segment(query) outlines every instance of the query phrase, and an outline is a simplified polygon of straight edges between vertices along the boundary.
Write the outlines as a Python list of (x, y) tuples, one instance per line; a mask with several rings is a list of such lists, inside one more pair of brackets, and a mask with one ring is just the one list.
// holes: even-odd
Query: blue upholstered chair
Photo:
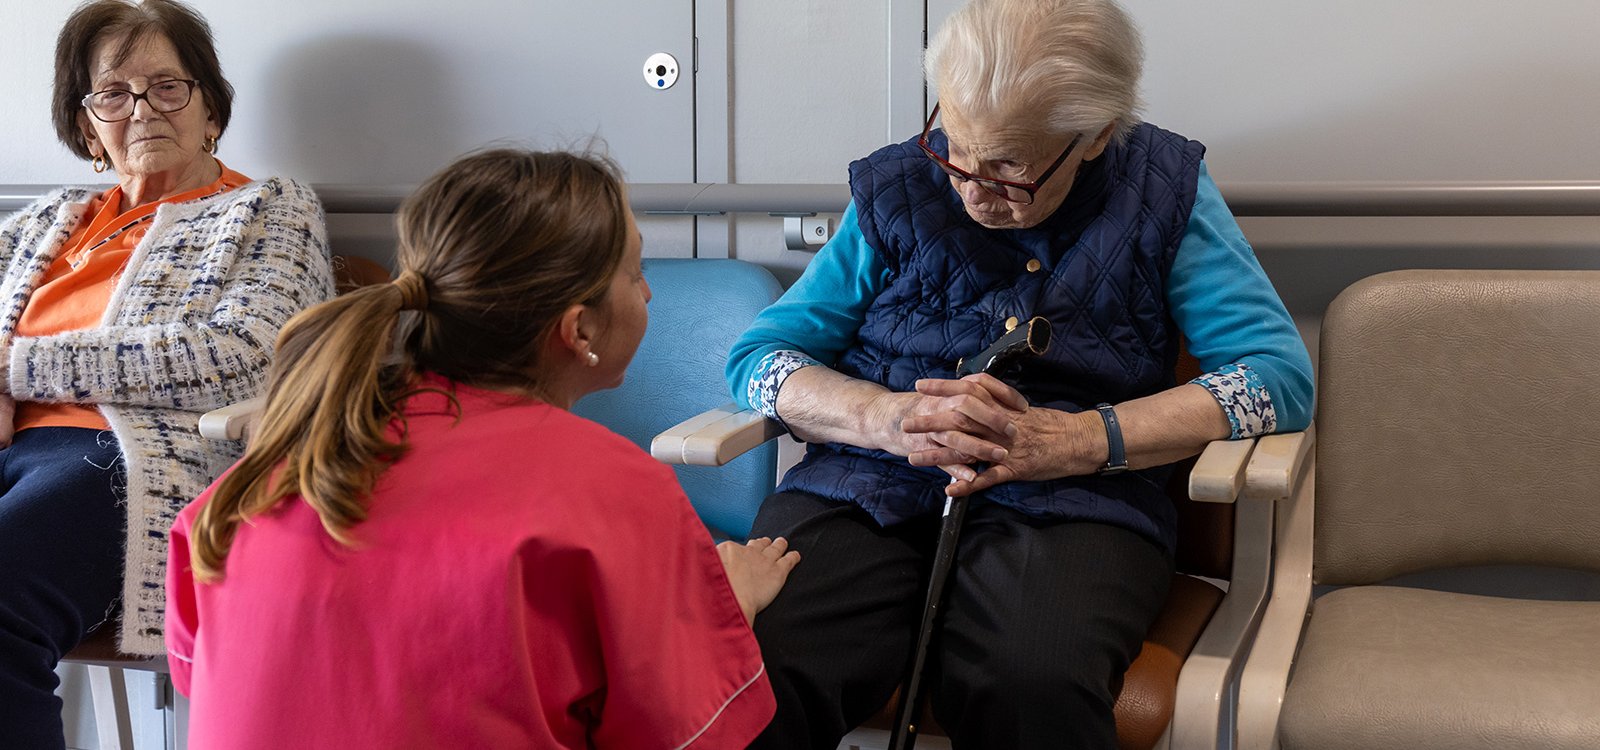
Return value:
[[(691, 424), (707, 423), (735, 413), (724, 383), (723, 368), (730, 345), (762, 309), (774, 302), (783, 289), (765, 268), (744, 261), (708, 259), (646, 259), (643, 270), (653, 292), (648, 330), (620, 388), (589, 395), (576, 405), (574, 412), (603, 424), (649, 451), (653, 437), (688, 418)], [(661, 458), (670, 463), (712, 464), (675, 467), (681, 484), (703, 520), (717, 537), (745, 539), (761, 502), (775, 484), (777, 449), (769, 440), (779, 432), (746, 415), (762, 444), (719, 442), (714, 451), (738, 451), (738, 459), (684, 462), (681, 455)], [(214, 410), (201, 418), (201, 433), (214, 440), (246, 440), (262, 405), (257, 399)]]
[[(776, 300), (783, 290), (771, 273), (759, 266), (738, 260), (690, 259), (646, 259), (643, 270), (653, 292), (648, 330), (620, 388), (592, 394), (579, 402), (573, 411), (609, 427), (650, 451), (652, 437), (697, 414), (733, 414), (722, 371), (733, 339), (748, 327), (756, 314)], [(777, 444), (766, 442), (721, 466), (675, 465), (680, 484), (715, 537), (746, 538), (760, 504), (775, 484)]]

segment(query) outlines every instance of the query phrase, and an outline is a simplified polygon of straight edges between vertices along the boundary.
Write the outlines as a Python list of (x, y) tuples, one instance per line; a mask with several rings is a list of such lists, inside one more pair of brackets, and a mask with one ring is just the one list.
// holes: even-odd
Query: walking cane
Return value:
[[(921, 685), (924, 667), (949, 574), (952, 568), (969, 497), (953, 497), (946, 495), (941, 527), (916, 645), (896, 716), (896, 723), (891, 736), (890, 750), (913, 750), (917, 734), (916, 718), (921, 702)], [(1043, 354), (1049, 349), (1052, 331), (1048, 320), (1036, 316), (1026, 324), (1010, 331), (977, 356), (959, 360), (957, 364), (957, 378), (989, 371), (1019, 356)]]

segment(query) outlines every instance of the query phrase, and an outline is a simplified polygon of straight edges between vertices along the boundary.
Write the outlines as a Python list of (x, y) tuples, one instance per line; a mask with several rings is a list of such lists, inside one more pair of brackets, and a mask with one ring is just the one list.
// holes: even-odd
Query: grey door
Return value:
[[(519, 0), (399, 0), (365, 8), (314, 0), (282, 0), (276, 3), (206, 7), (239, 94), (230, 151), (268, 162), (277, 170), (319, 183), (400, 184), (417, 182), (463, 152), (494, 142), (548, 148), (581, 147), (598, 135), (634, 182), (691, 182), (694, 174), (693, 0)], [(670, 52), (686, 67), (675, 86), (661, 91), (647, 86), (642, 73), (645, 60), (654, 52)]]

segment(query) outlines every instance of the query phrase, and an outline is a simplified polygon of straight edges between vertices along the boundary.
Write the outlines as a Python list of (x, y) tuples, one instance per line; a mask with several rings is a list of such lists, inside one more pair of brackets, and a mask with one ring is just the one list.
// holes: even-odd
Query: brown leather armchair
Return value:
[[(1264, 437), (1260, 451), (1255, 440), (1216, 441), (1185, 470), (1176, 471), (1170, 490), (1179, 507), (1180, 523), (1177, 569), (1167, 604), (1147, 638), (1141, 653), (1125, 675), (1116, 710), (1120, 746), (1126, 749), (1231, 747), (1232, 740), (1231, 693), (1266, 602), (1275, 500), (1287, 495), (1292, 455), (1307, 443), (1307, 433)], [(781, 427), (751, 411), (740, 411), (731, 405), (690, 418), (655, 438), (651, 453), (670, 464), (720, 465), (781, 433)], [(842, 747), (863, 749), (887, 747), (897, 696), (872, 720), (846, 737)], [(948, 747), (931, 716), (925, 711), (919, 722), (919, 748)], [(1179, 383), (1198, 375), (1198, 366), (1186, 356), (1179, 366)]]
[[(1600, 571), (1600, 399), (1594, 375), (1600, 356), (1600, 271), (1402, 271), (1373, 276), (1350, 287), (1333, 302), (1324, 318), (1319, 371), (1319, 434), (1292, 497), (1281, 506), (1272, 597), (1240, 682), (1239, 743), (1240, 748), (1600, 748), (1600, 587), (1592, 583), (1540, 599), (1527, 595), (1533, 584)], [(1522, 588), (1490, 592), (1480, 578), (1459, 577), (1448, 585), (1417, 586), (1416, 577), (1482, 566), (1513, 566)], [(1336, 588), (1313, 599), (1313, 584)]]

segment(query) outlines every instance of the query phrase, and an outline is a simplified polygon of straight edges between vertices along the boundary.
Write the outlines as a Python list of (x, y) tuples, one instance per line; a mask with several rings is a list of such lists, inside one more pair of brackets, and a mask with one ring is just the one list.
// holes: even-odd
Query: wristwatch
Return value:
[(1111, 475), (1121, 473), (1129, 470), (1125, 452), (1125, 448), (1119, 421), (1111, 404), (1102, 402), (1095, 407), (1104, 422), (1107, 436), (1108, 456), (1106, 464), (1096, 472), (1102, 475)]

